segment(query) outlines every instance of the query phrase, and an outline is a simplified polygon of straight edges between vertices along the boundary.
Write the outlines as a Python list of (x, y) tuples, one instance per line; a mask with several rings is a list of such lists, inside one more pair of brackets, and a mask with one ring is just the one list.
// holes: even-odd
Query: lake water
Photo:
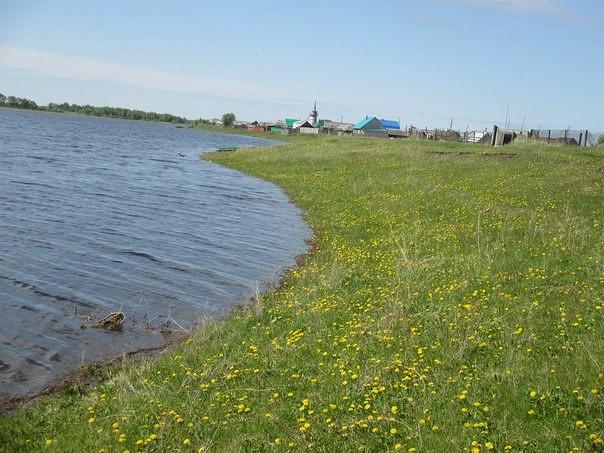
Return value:
[[(288, 202), (286, 195), (273, 184), (200, 160), (200, 153), (223, 147), (259, 146), (273, 143), (259, 139), (178, 128), (172, 125), (0, 109), (0, 401), (36, 393), (69, 371), (84, 365), (106, 361), (130, 351), (163, 345), (165, 331), (188, 329), (200, 320), (222, 316), (295, 264), (295, 257), (306, 250), (305, 242), (312, 234), (301, 219), (299, 210)], [(122, 332), (83, 327), (117, 310), (127, 314)]]

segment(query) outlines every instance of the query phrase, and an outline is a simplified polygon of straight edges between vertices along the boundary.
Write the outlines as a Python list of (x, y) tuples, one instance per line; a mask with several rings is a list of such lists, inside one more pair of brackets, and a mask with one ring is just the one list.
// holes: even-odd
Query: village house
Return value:
[(390, 138), (402, 138), (406, 136), (405, 131), (401, 130), (399, 122), (395, 120), (381, 119), (380, 118), (380, 122), (386, 129)]
[(321, 132), (326, 134), (335, 135), (350, 135), (353, 133), (353, 129), (354, 125), (350, 123), (339, 122), (335, 122), (327, 120), (320, 120)]
[(388, 130), (400, 130), (400, 125), (398, 121), (385, 119), (379, 119), (380, 123)]
[(315, 127), (307, 120), (303, 120), (296, 122), (293, 126), (293, 130), (294, 130), (302, 134), (317, 134), (319, 133), (319, 129)]
[(301, 120), (297, 119), (291, 118), (285, 118), (284, 122), (284, 126), (287, 128), (293, 128), (295, 123), (296, 123)]
[(232, 127), (236, 129), (247, 129), (248, 127), (251, 123), (246, 121), (241, 121), (237, 120), (233, 122)]
[(359, 122), (353, 126), (353, 134), (358, 135), (372, 137), (388, 138), (388, 131), (380, 121), (380, 120), (375, 117), (367, 117), (367, 118)]

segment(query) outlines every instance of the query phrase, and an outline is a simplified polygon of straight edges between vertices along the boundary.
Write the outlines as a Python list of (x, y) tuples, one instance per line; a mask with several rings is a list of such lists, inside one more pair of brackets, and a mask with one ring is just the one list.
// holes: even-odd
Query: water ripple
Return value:
[[(199, 160), (200, 152), (221, 147), (254, 146), (269, 143), (257, 139), (183, 129), (164, 124), (125, 121), (0, 109), (0, 308), (0, 399), (37, 392), (62, 374), (80, 365), (109, 359), (125, 351), (157, 346), (164, 340), (158, 330), (145, 328), (148, 323), (157, 328), (170, 317), (186, 328), (201, 318), (220, 316), (247, 298), (257, 286), (275, 279), (281, 270), (294, 265), (294, 257), (305, 249), (310, 232), (301, 220), (298, 211), (275, 185)], [(122, 333), (81, 328), (88, 317), (99, 317), (120, 309), (127, 314), (126, 328)]]

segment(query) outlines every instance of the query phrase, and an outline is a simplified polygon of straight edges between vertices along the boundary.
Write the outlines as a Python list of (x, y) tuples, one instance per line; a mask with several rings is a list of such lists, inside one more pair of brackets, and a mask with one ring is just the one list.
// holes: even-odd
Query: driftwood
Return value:
[(125, 318), (123, 312), (115, 312), (111, 313), (100, 320), (93, 323), (90, 327), (96, 328), (100, 328), (113, 331), (122, 330), (124, 318)]

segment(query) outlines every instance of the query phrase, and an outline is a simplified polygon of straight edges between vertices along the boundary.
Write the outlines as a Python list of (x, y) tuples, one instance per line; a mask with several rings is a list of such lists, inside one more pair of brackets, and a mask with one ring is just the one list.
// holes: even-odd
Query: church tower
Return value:
[(308, 120), (314, 127), (318, 122), (318, 113), (317, 108), (316, 101), (315, 99), (314, 107), (309, 116)]

